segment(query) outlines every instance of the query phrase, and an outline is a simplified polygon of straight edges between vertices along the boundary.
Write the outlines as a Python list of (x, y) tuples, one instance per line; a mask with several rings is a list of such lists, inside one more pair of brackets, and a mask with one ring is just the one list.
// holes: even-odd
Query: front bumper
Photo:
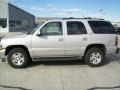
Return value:
[(0, 60), (1, 58), (4, 63), (6, 59), (5, 56), (5, 49), (1, 50), (0, 51)]

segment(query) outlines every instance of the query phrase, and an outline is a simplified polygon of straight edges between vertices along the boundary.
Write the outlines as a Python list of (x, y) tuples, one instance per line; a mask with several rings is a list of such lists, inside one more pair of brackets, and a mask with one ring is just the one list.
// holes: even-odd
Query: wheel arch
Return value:
[(105, 56), (106, 52), (106, 46), (103, 44), (90, 44), (92, 45), (88, 45), (85, 51), (84, 55), (85, 57), (86, 52), (91, 48), (96, 48), (94, 47), (101, 49), (104, 53)]
[(23, 45), (13, 45), (6, 47), (5, 54), (5, 56), (9, 54), (8, 53), (13, 49), (16, 48), (20, 48), (24, 49), (29, 56), (30, 58), (30, 54), (29, 51), (27, 47)]

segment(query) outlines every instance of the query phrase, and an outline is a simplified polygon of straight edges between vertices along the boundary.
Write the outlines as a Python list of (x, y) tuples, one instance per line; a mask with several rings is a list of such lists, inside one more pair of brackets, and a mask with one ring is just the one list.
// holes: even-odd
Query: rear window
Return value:
[(94, 33), (99, 34), (116, 34), (116, 32), (114, 28), (110, 22), (104, 21), (88, 21), (88, 22)]

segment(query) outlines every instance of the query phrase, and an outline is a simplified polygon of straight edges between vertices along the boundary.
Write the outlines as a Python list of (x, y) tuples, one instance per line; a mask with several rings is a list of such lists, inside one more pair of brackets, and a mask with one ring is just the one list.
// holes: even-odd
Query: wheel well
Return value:
[(91, 48), (96, 48), (94, 47), (101, 49), (103, 52), (105, 56), (106, 52), (106, 48), (105, 45), (101, 44), (94, 44), (87, 46), (87, 47), (85, 51), (85, 54), (83, 55), (85, 55), (87, 51)]
[(22, 45), (11, 45), (13, 46), (9, 46), (6, 48), (5, 55), (5, 56), (8, 55), (8, 54), (12, 49), (17, 48), (21, 48), (25, 50), (30, 57), (30, 54), (27, 47), (26, 47)]

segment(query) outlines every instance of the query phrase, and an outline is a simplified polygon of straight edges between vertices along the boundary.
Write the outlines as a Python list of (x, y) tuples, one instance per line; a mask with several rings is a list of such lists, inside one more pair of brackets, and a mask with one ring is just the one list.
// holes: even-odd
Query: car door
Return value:
[(32, 40), (32, 45), (33, 55), (36, 59), (37, 56), (37, 58), (40, 57), (59, 57), (64, 56), (64, 38), (63, 31), (62, 22), (57, 22), (58, 21), (54, 22), (49, 22), (43, 26), (40, 30), (40, 33), (42, 34), (34, 36)]
[(66, 21), (66, 29), (65, 44), (65, 55), (68, 56), (73, 56), (71, 57), (75, 56), (79, 56), (83, 54), (82, 53), (85, 47), (85, 44), (87, 40), (87, 32), (85, 27), (83, 23), (84, 22), (76, 21)]

